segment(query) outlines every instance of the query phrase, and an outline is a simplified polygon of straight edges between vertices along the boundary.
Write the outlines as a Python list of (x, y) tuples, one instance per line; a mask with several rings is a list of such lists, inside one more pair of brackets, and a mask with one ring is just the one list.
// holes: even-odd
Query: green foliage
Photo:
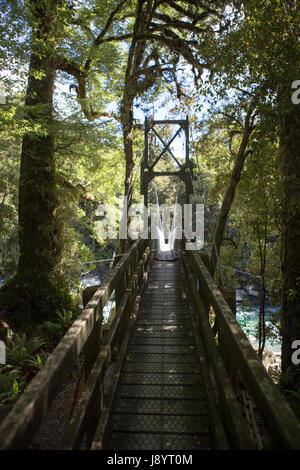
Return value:
[[(279, 303), (280, 282), (278, 283), (280, 271), (279, 246), (279, 223), (280, 201), (279, 171), (277, 162), (278, 146), (275, 138), (276, 132), (276, 126), (270, 124), (266, 125), (265, 120), (257, 116), (255, 120), (255, 128), (252, 134), (248, 145), (250, 153), (245, 162), (241, 178), (235, 192), (235, 198), (226, 224), (221, 253), (221, 260), (224, 267), (225, 282), (235, 287), (241, 287), (245, 281), (245, 277), (239, 271), (249, 272), (254, 278), (255, 286), (262, 296), (263, 289), (273, 293), (272, 299), (275, 303)], [(196, 144), (196, 150), (200, 163), (202, 175), (206, 188), (202, 188), (206, 204), (210, 207), (215, 219), (231, 177), (235, 156), (238, 151), (241, 141), (243, 116), (243, 103), (233, 102), (230, 105), (226, 104), (210, 117), (206, 123), (206, 132)], [(239, 320), (245, 332), (257, 336), (261, 347), (259, 351), (261, 357), (266, 338), (271, 342), (279, 340), (279, 330), (273, 325), (278, 323), (278, 317), (266, 325), (264, 315), (264, 304), (260, 304), (259, 326), (255, 331), (247, 326), (249, 319), (247, 314)], [(244, 306), (243, 311), (248, 311)]]
[(37, 331), (39, 335), (43, 338), (48, 347), (52, 347), (63, 337), (66, 332), (71, 326), (76, 318), (77, 314), (71, 310), (63, 310), (57, 313), (56, 321), (46, 321), (41, 324), (37, 326)]
[(63, 335), (63, 331), (62, 326), (58, 323), (53, 322), (49, 321), (44, 321), (43, 323), (37, 326), (37, 331), (39, 335), (43, 338), (48, 345), (55, 344), (59, 341)]
[[(65, 280), (58, 273), (56, 279), (51, 279), (46, 282), (42, 279), (32, 279), (32, 283), (28, 281), (25, 282), (17, 276), (7, 281), (0, 289), (0, 301), (1, 309), (4, 315), (11, 327), (22, 327), (23, 331), (27, 332), (31, 331), (33, 327), (42, 322), (39, 313), (42, 309), (47, 320), (52, 320), (55, 316), (57, 311), (68, 310), (75, 310), (75, 305), (73, 297), (69, 294), (69, 289)], [(18, 312), (17, 317), (15, 312)]]
[(36, 352), (42, 348), (46, 344), (44, 340), (38, 337), (30, 339), (27, 336), (25, 332), (20, 336), (19, 334), (15, 334), (13, 338), (8, 341), (7, 346), (7, 362), (15, 366), (22, 367), (26, 367), (29, 361), (33, 360)]
[(24, 389), (26, 381), (22, 376), (17, 368), (12, 368), (6, 367), (6, 373), (3, 372), (2, 366), (0, 370), (1, 371), (0, 380), (0, 406), (4, 404), (8, 404), (15, 401), (21, 391)]
[(290, 406), (298, 418), (300, 419), (300, 374), (299, 367), (291, 365), (286, 370), (281, 373), (279, 386), (282, 392), (285, 396)]
[(284, 371), (281, 375), (280, 381), (281, 385), (284, 390), (288, 390), (290, 388), (294, 385), (297, 374), (295, 370), (290, 366), (291, 367), (288, 367), (286, 371)]
[[(35, 33), (37, 24), (34, 2), (25, 3), (26, 9), (17, 1), (7, 2), (0, 21), (0, 70), (7, 72), (2, 84), (8, 92), (6, 104), (0, 107), (0, 277), (15, 276), (18, 260), (18, 188), (21, 142), (24, 135), (34, 132), (37, 138), (45, 134), (44, 107), (39, 105), (30, 110), (40, 118), (35, 122), (25, 115), (24, 100), (29, 61), (31, 35), (33, 47), (45, 56), (55, 40), (57, 57), (70, 63), (82, 73), (87, 69), (85, 98), (77, 99), (78, 85), (76, 78), (65, 71), (58, 71), (54, 100), (54, 119), (52, 131), (55, 135), (55, 192), (58, 202), (55, 212), (57, 226), (60, 230), (58, 245), (62, 250), (61, 259), (52, 278), (45, 287), (34, 272), (25, 285), (16, 276), (6, 283), (0, 294), (1, 310), (9, 318), (14, 313), (14, 321), (28, 330), (37, 325), (39, 335), (51, 346), (60, 339), (75, 317), (75, 300), (68, 297), (70, 291), (78, 293), (84, 264), (98, 258), (109, 257), (117, 247), (115, 240), (102, 240), (97, 237), (97, 208), (100, 203), (117, 204), (123, 192), (125, 165), (118, 106), (122, 98), (131, 37), (122, 42), (104, 41), (95, 46), (95, 40), (118, 3), (114, 0), (95, 0), (84, 2), (59, 2), (55, 32), (45, 42)], [(226, 15), (227, 27), (215, 34), (216, 20), (207, 16), (205, 37), (198, 31), (189, 32), (176, 29), (177, 39), (188, 38), (190, 51), (196, 50), (200, 62), (214, 65), (212, 75), (193, 70), (197, 87), (192, 87), (182, 58), (160, 41), (146, 43), (139, 70), (134, 69), (132, 77), (139, 82), (136, 90), (137, 104), (149, 114), (150, 107), (168, 101), (170, 91), (191, 114), (190, 102), (196, 107), (196, 116), (191, 116), (197, 135), (194, 151), (199, 155), (202, 175), (207, 189), (204, 199), (215, 217), (228, 183), (233, 166), (235, 153), (241, 144), (242, 122), (251, 94), (257, 94), (255, 129), (249, 146), (251, 153), (247, 159), (226, 229), (227, 240), (222, 247), (222, 262), (226, 265), (264, 275), (267, 288), (277, 302), (280, 291), (279, 270), (280, 192), (277, 156), (278, 152), (277, 106), (276, 99), (283, 85), (297, 78), (299, 59), (298, 27), (299, 23), (299, 5), (275, 0), (260, 3), (254, 0), (223, 2), (229, 5)], [(134, 26), (137, 2), (129, 0), (115, 16), (107, 31), (110, 37), (131, 33)], [(22, 347), (14, 345), (10, 353), (12, 362), (38, 368), (43, 358), (29, 353), (27, 341)], [(161, 178), (156, 184), (160, 202), (173, 202), (176, 194), (174, 179)], [(143, 133), (135, 127), (132, 137), (137, 170), (143, 147)], [(181, 21), (180, 14), (168, 4), (162, 3), (157, 6), (160, 13)], [(158, 62), (162, 70), (150, 77), (148, 86), (143, 66), (158, 67)], [(200, 109), (203, 97), (213, 105), (209, 114)], [(164, 160), (158, 165), (160, 170), (174, 170), (174, 165)], [(135, 187), (134, 200), (139, 200), (139, 175), (134, 182)], [(18, 376), (5, 381), (18, 390)], [(82, 111), (90, 110), (94, 120), (88, 123)], [(238, 282), (229, 269), (226, 273), (228, 282)], [(179, 200), (183, 198), (183, 186), (177, 181)], [(42, 79), (43, 72), (35, 69), (31, 75)], [(289, 300), (295, 299), (296, 289), (289, 289)], [(187, 11), (198, 13), (194, 2)], [(44, 321), (38, 316), (41, 311), (46, 312)], [(169, 130), (164, 128), (163, 134), (167, 141)]]
[(66, 330), (71, 326), (74, 321), (76, 317), (76, 316), (73, 311), (69, 310), (70, 311), (64, 310), (62, 312), (58, 312), (57, 314), (58, 320), (59, 325), (61, 326), (63, 330)]
[(44, 348), (46, 343), (42, 338), (38, 337), (29, 338), (25, 333), (20, 335), (17, 333), (7, 340), (6, 349), (7, 364), (0, 366), (0, 405), (12, 403), (17, 399), (19, 395), (24, 389), (27, 383), (38, 371), (42, 366), (48, 355)]
[(53, 349), (74, 321), (77, 316), (71, 311), (64, 310), (57, 313), (57, 322), (46, 321), (37, 327), (37, 332), (39, 336), (28, 337), (27, 333), (15, 334), (7, 340), (6, 351), (7, 364), (0, 366), (0, 405), (13, 403), (24, 389), (29, 380), (33, 378), (45, 362), (51, 350)]
[[(56, 28), (45, 38), (36, 33), (40, 27), (39, 10), (35, 8), (36, 2), (31, 2), (20, 8), (19, 2), (12, 2), (4, 8), (0, 23), (0, 31), (5, 31), (6, 40), (1, 39), (0, 69), (5, 68), (6, 75), (2, 84), (6, 95), (6, 103), (0, 106), (1, 138), (0, 153), (0, 278), (15, 276), (18, 260), (18, 188), (21, 142), (24, 135), (33, 132), (38, 137), (46, 134), (44, 118), (45, 108), (39, 103), (24, 112), (24, 100), (28, 71), (30, 47), (42, 57), (53, 51), (53, 44), (57, 49), (57, 54), (80, 64), (92, 56), (94, 63), (87, 81), (88, 106), (106, 114), (106, 106), (120, 98), (122, 91), (121, 81), (127, 56), (116, 42), (104, 43), (101, 51), (94, 47), (94, 35), (104, 27), (109, 16), (118, 2), (104, 1), (92, 1), (70, 8), (66, 2), (59, 2), (56, 14)], [(66, 295), (68, 291), (79, 292), (82, 265), (87, 259), (92, 260), (101, 243), (97, 242), (93, 218), (97, 205), (121, 194), (123, 181), (121, 143), (116, 128), (111, 121), (87, 123), (72, 91), (70, 77), (60, 73), (56, 83), (55, 106), (55, 122), (52, 130), (55, 134), (56, 166), (61, 170), (62, 178), (57, 180), (55, 191), (59, 204), (55, 210), (56, 226), (60, 234), (55, 241), (57, 250), (53, 250), (53, 258), (62, 249), (62, 257), (56, 273), (59, 281), (50, 280), (50, 284), (38, 292), (43, 282), (34, 279), (32, 289), (28, 290), (28, 285), (23, 285), (20, 279), (9, 280), (0, 293), (1, 311), (9, 321), (15, 315), (15, 324), (39, 321), (38, 315), (45, 311), (46, 320), (52, 321), (57, 310), (72, 309), (73, 305)], [(116, 14), (114, 26), (110, 28), (110, 34), (122, 34), (132, 27), (128, 23), (124, 24)], [(43, 70), (30, 70), (37, 81), (44, 78)], [(6, 61), (2, 63), (2, 50)], [(13, 295), (20, 290), (22, 295)], [(13, 60), (7, 61), (7, 56)]]

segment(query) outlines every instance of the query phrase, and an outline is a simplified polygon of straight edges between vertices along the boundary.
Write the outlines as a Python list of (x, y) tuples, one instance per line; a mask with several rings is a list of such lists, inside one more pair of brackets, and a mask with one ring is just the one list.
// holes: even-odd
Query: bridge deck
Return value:
[(185, 296), (179, 261), (166, 256), (164, 260), (157, 258), (153, 262), (148, 283), (142, 298), (138, 318), (131, 337), (122, 371), (112, 418), (112, 436), (110, 448), (117, 450), (177, 450), (212, 449), (213, 444), (209, 428), (208, 407), (205, 394), (204, 380), (200, 370), (199, 355), (197, 355), (189, 309)]

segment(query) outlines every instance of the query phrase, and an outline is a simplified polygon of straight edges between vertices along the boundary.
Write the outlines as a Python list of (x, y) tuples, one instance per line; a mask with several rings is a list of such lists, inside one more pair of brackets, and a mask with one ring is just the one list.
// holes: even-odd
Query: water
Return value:
[[(242, 304), (238, 302), (237, 305), (237, 312), (236, 317), (240, 325), (247, 336), (249, 340), (254, 347), (258, 348), (258, 339), (256, 335), (259, 317), (259, 305), (253, 303), (250, 307), (246, 307)], [(265, 346), (265, 350), (269, 350), (276, 355), (280, 354), (281, 350), (281, 341), (280, 337), (277, 333), (276, 328), (272, 325), (271, 320), (273, 315), (278, 313), (280, 309), (280, 306), (271, 307), (267, 305), (265, 308), (266, 329), (272, 331), (272, 337), (267, 339)]]
[(83, 275), (80, 280), (80, 286), (83, 288), (98, 285), (100, 285), (102, 280), (101, 277), (100, 273), (94, 270)]
[(115, 291), (113, 291), (108, 301), (104, 307), (102, 312), (103, 316), (103, 324), (105, 324), (109, 321), (110, 317), (114, 312), (115, 314), (116, 308), (115, 295)]
[[(99, 286), (104, 278), (106, 273), (104, 275), (99, 272), (100, 271), (95, 270), (85, 274), (81, 277), (80, 284), (80, 285), (83, 289), (86, 287), (95, 286)], [(109, 299), (104, 307), (102, 312), (103, 316), (103, 324), (107, 323), (112, 313), (115, 312), (116, 305), (115, 300), (115, 291), (113, 291)]]
[[(243, 302), (243, 291), (237, 291), (237, 312), (236, 317), (244, 332), (253, 346), (257, 348), (258, 346), (258, 341), (256, 334), (259, 316), (259, 306), (256, 302), (252, 302), (250, 306), (245, 306)], [(102, 281), (103, 274), (95, 270), (82, 275), (80, 282), (82, 288), (91, 286), (100, 285)], [(280, 355), (281, 349), (281, 343), (280, 336), (268, 338), (265, 345), (265, 350), (269, 350), (276, 355)], [(104, 318), (103, 323), (107, 323), (111, 314), (115, 309), (115, 294), (114, 290), (103, 310), (103, 314)], [(275, 330), (268, 318), (279, 312), (280, 306), (270, 307), (272, 306), (267, 305), (265, 313), (266, 321), (266, 327)], [(159, 245), (161, 251), (169, 251), (172, 249), (170, 241), (165, 242), (164, 236), (162, 230), (159, 228)], [(8, 279), (0, 278), (0, 287)]]

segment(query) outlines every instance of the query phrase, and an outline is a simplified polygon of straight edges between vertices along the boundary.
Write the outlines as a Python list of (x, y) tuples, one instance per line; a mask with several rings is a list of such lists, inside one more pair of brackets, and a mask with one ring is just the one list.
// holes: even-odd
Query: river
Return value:
[[(236, 317), (240, 325), (254, 347), (258, 347), (258, 342), (255, 332), (256, 334), (259, 316), (259, 305), (257, 297), (250, 300), (250, 296), (245, 292), (244, 293), (247, 301), (245, 306), (243, 291), (237, 291), (237, 312)], [(105, 274), (97, 270), (95, 270), (85, 274), (81, 278), (81, 286), (84, 287), (102, 284), (101, 283)], [(265, 349), (270, 351), (277, 356), (280, 355), (281, 347), (280, 336), (266, 339)], [(267, 303), (265, 315), (266, 319), (266, 325), (267, 329), (271, 324), (269, 320), (271, 316), (279, 312), (280, 306), (273, 307)], [(104, 316), (104, 322), (106, 323), (109, 317), (111, 310), (115, 307), (114, 292), (113, 293), (103, 312)], [(5, 279), (0, 278), (0, 287), (5, 281)]]
[[(240, 295), (238, 290), (237, 301), (237, 310), (236, 317), (240, 325), (254, 348), (258, 350), (258, 343), (257, 332), (259, 317), (259, 298), (250, 296), (247, 292), (245, 292), (246, 296)], [(278, 314), (280, 307), (279, 305), (273, 306), (266, 302), (265, 309), (265, 322), (267, 331), (271, 330), (271, 334), (266, 340), (264, 351), (265, 357), (263, 361), (267, 371), (271, 365), (271, 371), (277, 369), (281, 369), (281, 340), (280, 336), (270, 321), (274, 315)], [(245, 303), (245, 298), (247, 299)]]

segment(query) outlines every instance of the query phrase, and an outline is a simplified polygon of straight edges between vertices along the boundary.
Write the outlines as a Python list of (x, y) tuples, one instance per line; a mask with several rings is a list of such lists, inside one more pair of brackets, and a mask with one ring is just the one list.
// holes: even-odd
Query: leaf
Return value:
[(13, 383), (13, 394), (14, 398), (16, 398), (19, 392), (19, 385), (16, 379), (15, 379)]

